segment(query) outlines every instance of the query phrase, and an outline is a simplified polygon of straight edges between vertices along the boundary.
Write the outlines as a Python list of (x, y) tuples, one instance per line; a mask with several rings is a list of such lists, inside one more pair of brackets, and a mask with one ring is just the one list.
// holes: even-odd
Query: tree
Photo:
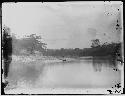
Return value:
[(4, 61), (4, 67), (3, 65), (4, 71), (4, 77), (6, 80), (7, 76), (8, 78), (9, 66), (12, 60), (12, 38), (10, 34), (10, 28), (6, 26), (5, 25), (3, 29), (2, 42), (3, 55)]
[(95, 40), (91, 40), (92, 42), (91, 48), (92, 46), (92, 48), (100, 46), (100, 42), (99, 39), (93, 39)]
[(46, 47), (46, 43), (43, 43), (41, 40), (41, 36), (37, 36), (36, 34), (32, 34), (28, 36), (26, 37), (28, 38), (23, 38), (21, 42), (21, 47), (22, 45), (23, 49), (25, 49), (31, 53), (32, 54), (34, 54), (35, 51), (40, 51), (41, 52), (45, 51)]
[(4, 26), (3, 29), (2, 39), (2, 43), (3, 55), (7, 57), (9, 56), (7, 55), (12, 55), (12, 38), (10, 34), (10, 28), (6, 26)]

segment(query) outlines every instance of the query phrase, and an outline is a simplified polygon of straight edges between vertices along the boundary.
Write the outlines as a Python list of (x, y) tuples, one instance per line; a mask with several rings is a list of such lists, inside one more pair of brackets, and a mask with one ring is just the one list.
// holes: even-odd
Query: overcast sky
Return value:
[(10, 27), (12, 33), (16, 34), (18, 37), (23, 37), (24, 35), (28, 35), (34, 33), (42, 36), (44, 42), (47, 43), (47, 48), (86, 48), (90, 47), (91, 43), (91, 40), (94, 39), (99, 38), (102, 43), (105, 42), (112, 42), (112, 41), (116, 42), (120, 40), (121, 38), (121, 33), (120, 29), (116, 30), (117, 19), (121, 28), (122, 22), (121, 18), (122, 8), (122, 4), (120, 1), (119, 3), (115, 2), (106, 3), (102, 2), (77, 2), (53, 3), (48, 2), (50, 3), (43, 2), (45, 3), (3, 3), (2, 6), (2, 24), (4, 24)]

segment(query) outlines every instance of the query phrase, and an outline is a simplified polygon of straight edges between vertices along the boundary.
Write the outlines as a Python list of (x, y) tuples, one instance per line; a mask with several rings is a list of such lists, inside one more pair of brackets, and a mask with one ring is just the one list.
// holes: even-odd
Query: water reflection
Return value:
[(102, 60), (98, 59), (94, 57), (92, 61), (94, 62), (92, 64), (95, 71), (101, 71), (102, 67), (102, 62), (103, 64)]
[(106, 56), (108, 57), (95, 57), (95, 55), (92, 59), (92, 64), (95, 71), (101, 71), (102, 70), (102, 66), (105, 66), (107, 68), (117, 69), (117, 61), (116, 63), (114, 59), (113, 61), (113, 58)]
[(95, 58), (93, 64), (93, 60), (92, 59), (88, 60), (84, 59), (80, 60), (66, 62), (62, 62), (53, 64), (50, 64), (46, 65), (46, 74), (44, 74), (44, 79), (41, 83), (41, 87), (44, 87), (42, 86), (49, 88), (53, 87), (56, 88), (56, 87), (63, 88), (97, 88), (97, 87), (99, 88), (104, 87), (102, 88), (108, 87), (112, 87), (115, 83), (119, 83), (120, 81), (120, 72), (112, 70), (113, 66), (114, 65), (110, 65), (110, 60), (103, 60)]
[(113, 65), (110, 60), (102, 58), (103, 59), (99, 58), (96, 57), (92, 59), (77, 59), (72, 61), (60, 62), (45, 63), (45, 65), (42, 61), (32, 62), (31, 62), (28, 64), (23, 63), (19, 62), (13, 63), (10, 69), (9, 78), (11, 80), (11, 84), (14, 85), (14, 84), (19, 86), (18, 87), (22, 85), (22, 83), (18, 83), (24, 81), (26, 81), (25, 82), (24, 86), (26, 84), (31, 87), (36, 88), (40, 88), (44, 87), (55, 88), (59, 87), (60, 88), (88, 88), (107, 87), (111, 87), (115, 84), (120, 82), (121, 75), (119, 71), (112, 71)]
[(39, 77), (39, 76), (44, 74), (44, 64), (41, 64), (41, 62), (34, 62), (26, 63), (22, 62), (24, 63), (20, 62), (12, 62), (11, 67), (10, 65), (9, 77), (8, 77), (10, 84), (11, 88), (12, 86), (16, 87), (20, 87), (24, 85), (29, 86), (35, 87), (35, 85)]

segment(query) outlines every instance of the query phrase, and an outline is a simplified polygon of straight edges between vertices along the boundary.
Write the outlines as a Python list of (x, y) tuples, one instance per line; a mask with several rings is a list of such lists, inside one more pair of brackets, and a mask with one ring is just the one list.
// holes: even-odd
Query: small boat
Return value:
[(68, 61), (67, 60), (63, 58), (64, 59), (59, 59), (62, 60), (64, 63), (64, 61)]
[(61, 61), (66, 61), (66, 59), (64, 59)]

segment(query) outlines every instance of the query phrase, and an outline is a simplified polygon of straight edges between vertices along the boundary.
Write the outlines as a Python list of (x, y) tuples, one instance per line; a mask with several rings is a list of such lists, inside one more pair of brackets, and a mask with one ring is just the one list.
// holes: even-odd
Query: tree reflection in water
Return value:
[(108, 68), (109, 67), (116, 68), (116, 63), (112, 58), (107, 56), (108, 57), (101, 57), (93, 56), (92, 60), (92, 64), (94, 69), (97, 73), (98, 70), (100, 72), (102, 70), (102, 66), (104, 66)]

